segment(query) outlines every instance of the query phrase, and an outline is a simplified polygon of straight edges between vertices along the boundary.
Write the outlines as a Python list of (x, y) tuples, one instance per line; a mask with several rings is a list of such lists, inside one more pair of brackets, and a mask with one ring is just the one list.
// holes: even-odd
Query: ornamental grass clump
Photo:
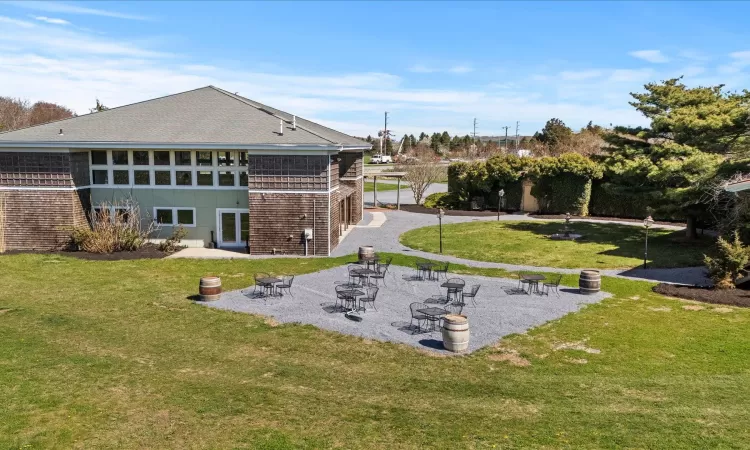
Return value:
[(731, 289), (735, 288), (735, 283), (740, 276), (747, 265), (750, 258), (750, 248), (744, 245), (741, 241), (738, 232), (735, 232), (732, 241), (725, 240), (721, 236), (717, 241), (717, 254), (714, 258), (704, 255), (704, 262), (707, 267), (709, 275), (714, 282), (717, 289)]
[(90, 226), (75, 227), (71, 235), (72, 244), (77, 250), (93, 253), (110, 253), (124, 251), (134, 251), (139, 249), (146, 243), (148, 238), (155, 229), (155, 224), (149, 220), (147, 225), (143, 226), (140, 213), (140, 209), (137, 203), (132, 201), (126, 201), (122, 203), (102, 203), (91, 212), (90, 219)]

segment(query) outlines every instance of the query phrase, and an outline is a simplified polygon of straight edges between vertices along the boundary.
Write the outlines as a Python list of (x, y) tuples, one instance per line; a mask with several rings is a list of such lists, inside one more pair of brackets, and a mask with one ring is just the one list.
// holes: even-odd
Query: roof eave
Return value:
[(746, 180), (744, 181), (738, 182), (726, 185), (725, 190), (729, 192), (737, 192), (744, 191), (750, 189), (750, 180)]
[(335, 151), (365, 149), (361, 146), (357, 146), (338, 144), (290, 144), (268, 143), (255, 144), (243, 143), (185, 143), (163, 142), (120, 142), (68, 141), (0, 141), (0, 147), (27, 148), (95, 148), (152, 149), (164, 148), (173, 149), (228, 149), (267, 150), (271, 149), (286, 150), (326, 150)]

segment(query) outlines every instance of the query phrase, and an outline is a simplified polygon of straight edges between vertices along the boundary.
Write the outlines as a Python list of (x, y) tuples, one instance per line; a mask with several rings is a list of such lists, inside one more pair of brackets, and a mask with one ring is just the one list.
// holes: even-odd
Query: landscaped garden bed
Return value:
[(667, 296), (709, 303), (731, 305), (745, 307), (750, 307), (750, 291), (742, 289), (716, 289), (712, 287), (704, 286), (692, 286), (661, 283), (654, 287), (654, 292)]
[(14, 254), (25, 254), (23, 253), (33, 254), (67, 256), (87, 260), (115, 261), (118, 260), (156, 259), (163, 258), (173, 253), (171, 253), (160, 250), (159, 246), (154, 244), (146, 244), (141, 247), (132, 251), (121, 251), (109, 253), (98, 253), (82, 251), (68, 250), (61, 250), (47, 251), (41, 250), (23, 251), (22, 250), (5, 252), (9, 255)]
[[(445, 215), (450, 216), (497, 216), (497, 211), (481, 210), (454, 210), (444, 209)], [(438, 208), (428, 208), (422, 205), (408, 204), (402, 204), (401, 209), (408, 212), (424, 214), (438, 214), (439, 210)], [(501, 211), (500, 215), (506, 215), (507, 213)]]

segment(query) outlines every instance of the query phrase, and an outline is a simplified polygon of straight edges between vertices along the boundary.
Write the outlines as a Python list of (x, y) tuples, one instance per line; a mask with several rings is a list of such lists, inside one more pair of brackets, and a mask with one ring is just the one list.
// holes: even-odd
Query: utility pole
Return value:
[(509, 126), (505, 126), (500, 128), (505, 129), (505, 140), (504, 142), (506, 153), (508, 149), (508, 132)]
[(473, 135), (475, 142), (476, 140), (476, 130), (478, 122), (477, 123), (477, 118), (474, 118), (473, 125)]
[(519, 126), (520, 122), (518, 120), (516, 123), (516, 136), (515, 149), (518, 150), (519, 148)]
[(383, 138), (381, 146), (381, 155), (387, 151), (388, 126), (388, 113), (387, 110), (384, 114), (384, 129)]

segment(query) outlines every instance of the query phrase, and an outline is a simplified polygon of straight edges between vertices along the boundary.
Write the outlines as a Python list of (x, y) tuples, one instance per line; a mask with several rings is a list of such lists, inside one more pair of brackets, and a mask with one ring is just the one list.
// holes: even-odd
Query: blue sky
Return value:
[(0, 2), (0, 95), (58, 102), (85, 114), (98, 97), (105, 105), (116, 106), (212, 84), (356, 135), (374, 134), (382, 127), (383, 111), (389, 111), (391, 127), (397, 134), (442, 131), (470, 134), (474, 117), (479, 120), (479, 134), (502, 134), (502, 127), (520, 121), (521, 134), (531, 134), (554, 116), (577, 128), (588, 123), (638, 125), (647, 123), (628, 104), (629, 92), (641, 90), (642, 84), (684, 74), (687, 85), (726, 84), (729, 89), (750, 88), (750, 32), (747, 27), (750, 4), (735, 2), (657, 2), (398, 3), (292, 2), (288, 3), (70, 2), (66, 3)]

